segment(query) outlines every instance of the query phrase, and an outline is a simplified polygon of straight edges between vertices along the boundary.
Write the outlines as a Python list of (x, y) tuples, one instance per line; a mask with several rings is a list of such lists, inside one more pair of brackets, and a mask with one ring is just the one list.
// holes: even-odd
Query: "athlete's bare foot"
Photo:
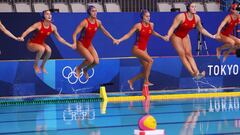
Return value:
[(223, 54), (223, 64), (225, 62), (229, 54), (228, 51), (225, 51)]
[(193, 77), (197, 80), (199, 80), (205, 77), (206, 76), (206, 72), (205, 71), (201, 71), (203, 72), (197, 74), (197, 76)]
[(154, 84), (150, 82), (148, 82), (148, 86), (154, 86)]
[(35, 71), (35, 73), (40, 73), (40, 68), (36, 65), (33, 66), (33, 67)]
[(43, 73), (47, 74), (48, 73), (45, 67), (43, 66), (41, 66), (41, 69)]
[(78, 79), (80, 77), (81, 67), (80, 69), (77, 65), (76, 70), (76, 75)]
[(222, 50), (218, 47), (217, 49), (216, 47), (216, 55), (218, 59), (220, 59), (221, 51)]
[(202, 71), (201, 74), (202, 77), (205, 77), (206, 76), (206, 72), (204, 71)]
[(144, 85), (153, 86), (154, 84), (148, 81), (146, 81), (145, 80)]
[(133, 82), (130, 80), (128, 80), (128, 83), (131, 90), (134, 90), (133, 86)]
[(88, 81), (89, 77), (86, 67), (84, 70), (83, 68), (83, 72), (84, 74), (86, 79), (87, 79)]

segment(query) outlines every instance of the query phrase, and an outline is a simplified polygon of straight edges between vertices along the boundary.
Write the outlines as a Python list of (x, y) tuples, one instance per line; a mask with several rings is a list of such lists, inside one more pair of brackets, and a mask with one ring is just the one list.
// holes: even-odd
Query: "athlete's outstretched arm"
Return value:
[(114, 43), (116, 39), (105, 29), (101, 22), (101, 21), (98, 20), (99, 27), (106, 36), (113, 40)]
[(197, 20), (196, 26), (200, 33), (202, 33), (202, 34), (211, 38), (215, 38), (215, 36), (209, 33), (202, 25), (200, 17), (197, 15), (196, 16), (196, 22)]
[(77, 35), (81, 32), (84, 27), (86, 27), (87, 23), (85, 20), (81, 22), (77, 27), (74, 32), (72, 36), (73, 42), (73, 47), (76, 48), (77, 40)]
[(18, 38), (12, 34), (9, 30), (7, 30), (1, 22), (0, 20), (0, 30), (2, 31), (8, 36), (15, 40), (18, 40)]
[(183, 14), (180, 14), (176, 16), (174, 20), (172, 25), (168, 31), (168, 34), (165, 36), (168, 41), (169, 39), (172, 35), (176, 28), (181, 24), (183, 16)]
[(134, 25), (129, 32), (119, 39), (118, 41), (121, 42), (128, 39), (128, 38), (132, 36), (133, 33), (139, 29), (140, 25), (140, 23), (138, 23)]
[(40, 26), (41, 28), (41, 24), (42, 23), (38, 22), (36, 23), (31, 26), (24, 32), (23, 33), (20, 38), (21, 38), (23, 41), (25, 37), (31, 32), (39, 28)]
[(216, 36), (219, 37), (219, 33), (220, 35), (222, 29), (227, 23), (230, 19), (230, 16), (226, 16), (222, 22), (221, 22), (220, 26), (219, 26), (217, 31)]
[(166, 37), (161, 35), (155, 31), (154, 30), (154, 25), (155, 24), (151, 23), (151, 26), (153, 30), (152, 35), (153, 35), (162, 39), (166, 41), (167, 41), (167, 38)]
[(72, 45), (63, 39), (60, 35), (57, 30), (57, 27), (54, 25), (52, 25), (53, 31), (55, 36), (60, 43), (61, 41), (61, 43), (66, 45), (69, 46), (69, 47), (74, 49)]

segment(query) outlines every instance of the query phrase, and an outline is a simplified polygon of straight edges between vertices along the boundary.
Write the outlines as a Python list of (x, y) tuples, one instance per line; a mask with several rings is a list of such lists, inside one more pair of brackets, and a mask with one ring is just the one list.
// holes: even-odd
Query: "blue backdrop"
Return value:
[[(128, 32), (134, 24), (140, 21), (139, 13), (98, 13), (98, 19), (100, 19), (105, 27), (115, 38), (119, 38)], [(93, 43), (101, 58), (112, 57), (122, 57), (131, 56), (131, 49), (134, 43), (136, 37), (134, 35), (129, 39), (123, 42), (118, 46), (113, 45), (111, 40), (109, 39), (99, 30), (93, 40)], [(2, 33), (0, 33), (0, 39), (1, 47), (0, 45), (1, 55), (0, 59), (5, 60), (32, 59), (34, 60), (35, 54), (30, 52), (26, 49), (26, 43), (28, 39), (32, 36), (32, 33), (27, 37), (25, 42), (18, 42), (13, 40), (6, 36)], [(1, 13), (0, 18), (3, 24), (13, 33), (18, 36), (30, 26), (34, 23), (41, 20), (40, 14), (32, 13), (10, 13), (12, 14)], [(61, 36), (71, 43), (72, 43), (72, 34), (77, 26), (83, 19), (87, 17), (87, 14), (63, 13), (54, 13), (53, 16), (53, 23), (56, 25)], [(150, 55), (155, 56), (176, 56), (177, 54), (172, 46), (170, 42), (166, 42), (153, 36), (149, 40), (148, 49)], [(79, 58), (80, 56), (77, 52), (68, 48), (57, 41), (55, 37), (52, 35), (46, 42), (50, 45), (53, 51), (51, 59), (72, 58)], [(167, 32), (173, 21), (173, 20), (177, 13), (151, 13), (151, 21), (155, 23), (155, 31), (156, 31), (163, 35), (167, 34)], [(210, 33), (215, 34), (219, 25), (224, 17), (226, 16), (227, 12), (217, 12), (215, 13), (209, 12), (205, 13), (198, 13), (201, 18), (202, 22), (204, 26)], [(211, 55), (215, 55), (215, 48), (222, 44), (212, 39), (206, 38), (206, 41)], [(196, 29), (195, 29), (190, 32), (191, 40), (193, 48), (193, 54), (196, 54), (197, 42), (197, 37), (198, 33)]]
[[(93, 43), (101, 58), (114, 58), (112, 59), (100, 59), (100, 64), (89, 71), (91, 77), (88, 81), (82, 76), (77, 80), (74, 70), (74, 67), (82, 62), (80, 54), (58, 42), (52, 34), (46, 41), (51, 47), (53, 53), (51, 57), (52, 60), (48, 61), (46, 67), (49, 74), (35, 74), (33, 68), (33, 61), (28, 61), (35, 58), (35, 54), (30, 52), (26, 48), (26, 42), (32, 35), (27, 36), (25, 42), (18, 42), (11, 39), (2, 33), (0, 33), (0, 48), (1, 52), (0, 59), (5, 60), (0, 62), (0, 96), (14, 96), (35, 95), (60, 94), (69, 94), (91, 92), (99, 92), (99, 84), (112, 82), (114, 84), (108, 87), (106, 91), (112, 91), (116, 92), (123, 91), (129, 91), (127, 80), (141, 71), (140, 62), (136, 59), (120, 59), (115, 57), (127, 57), (132, 56), (131, 49), (134, 44), (135, 38), (135, 34), (128, 40), (123, 42), (118, 46), (113, 45), (111, 40), (105, 36), (99, 30), (94, 38)], [(151, 37), (149, 42), (148, 49), (151, 56), (161, 56), (154, 58), (154, 62), (151, 73), (150, 79), (155, 85), (149, 89), (154, 90), (161, 90), (170, 89), (208, 87), (214, 88), (217, 87), (238, 87), (240, 78), (239, 73), (239, 61), (235, 56), (231, 56), (225, 63), (221, 63), (215, 56), (199, 57), (195, 58), (199, 67), (200, 71), (206, 70), (207, 75), (206, 79), (201, 82), (195, 82), (183, 66), (170, 42), (166, 42), (155, 37)], [(140, 21), (139, 13), (99, 13), (98, 17), (102, 22), (105, 27), (114, 37), (119, 38), (128, 32), (134, 24)], [(28, 14), (11, 13), (7, 14), (1, 13), (0, 16), (2, 23), (13, 33), (18, 36), (30, 26), (34, 23), (40, 20), (40, 14), (36, 14), (32, 13)], [(83, 19), (87, 17), (86, 14), (62, 13), (55, 13), (53, 16), (53, 22), (57, 27), (60, 35), (70, 42), (72, 42), (72, 34), (77, 26)], [(164, 36), (171, 25), (176, 13), (151, 13), (151, 21), (155, 23), (155, 30)], [(220, 23), (227, 13), (223, 12), (209, 13), (198, 13), (202, 20), (204, 27), (211, 33), (215, 34)], [(211, 55), (215, 55), (215, 48), (222, 44), (212, 39), (205, 38)], [(190, 34), (193, 50), (193, 54), (196, 54), (198, 30), (192, 30)], [(141, 90), (142, 80), (136, 82), (134, 86), (136, 90)], [(174, 56), (172, 57), (162, 57), (164, 56)], [(13, 61), (5, 61), (6, 60), (15, 60)], [(18, 61), (23, 59), (25, 61)]]
[[(89, 71), (90, 79), (87, 81), (82, 73), (79, 79), (76, 78), (75, 70), (75, 66), (82, 62), (82, 60), (51, 60), (47, 62), (46, 67), (48, 74), (35, 74), (33, 68), (33, 61), (16, 61), (0, 62), (0, 96), (14, 96), (37, 95), (60, 94), (69, 94), (93, 92), (98, 93), (99, 91), (100, 84), (113, 82), (113, 85), (107, 87), (107, 92), (119, 92), (130, 91), (127, 80), (131, 78), (143, 70), (138, 60), (134, 58), (135, 59), (101, 59), (100, 64)], [(214, 90), (220, 90), (216, 88), (227, 87), (239, 87), (240, 73), (239, 74), (240, 61), (234, 56), (230, 56), (225, 63), (221, 63), (215, 56), (204, 56), (195, 58), (200, 71), (206, 71), (206, 79), (199, 81), (194, 81), (182, 64), (179, 57), (160, 58), (154, 58), (154, 63), (151, 72), (150, 81), (156, 85), (150, 87), (150, 90), (186, 89), (211, 88)], [(143, 83), (143, 79), (134, 82), (135, 91), (140, 91)]]

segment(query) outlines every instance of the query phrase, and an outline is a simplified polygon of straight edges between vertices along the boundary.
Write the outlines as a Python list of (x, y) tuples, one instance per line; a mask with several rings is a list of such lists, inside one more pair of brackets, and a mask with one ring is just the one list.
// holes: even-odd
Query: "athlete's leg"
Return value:
[(185, 51), (185, 55), (191, 67), (191, 68), (195, 75), (197, 75), (199, 72), (198, 68), (192, 54), (192, 49), (191, 42), (188, 34), (182, 41), (183, 41), (183, 47)]
[(38, 63), (40, 59), (44, 53), (45, 51), (45, 47), (42, 45), (34, 43), (28, 42), (27, 45), (28, 50), (32, 52), (37, 52), (34, 63), (34, 66), (33, 66), (36, 73), (40, 73), (40, 68), (38, 67)]
[(143, 71), (138, 74), (129, 80), (128, 81), (129, 86), (131, 90), (134, 90), (133, 85), (133, 84), (135, 81), (144, 77), (146, 69), (147, 69), (147, 64), (148, 66), (147, 62), (141, 59), (139, 59), (141, 64), (143, 67)]
[[(144, 60), (143, 59), (139, 59), (140, 62), (143, 67), (143, 71), (138, 74), (129, 80), (128, 81), (129, 86), (133, 91), (133, 83), (139, 79), (143, 78), (145, 74), (145, 70), (146, 71), (148, 67), (148, 63)], [(153, 86), (154, 84), (149, 81), (148, 84), (149, 86)]]
[(146, 51), (143, 51), (137, 48), (139, 47), (135, 46), (134, 46), (132, 51), (134, 56), (135, 56), (144, 61), (147, 63), (145, 68), (143, 69), (145, 70), (144, 73), (144, 84), (148, 84), (149, 82), (149, 77), (151, 69), (153, 63), (153, 59), (150, 57)]
[(197, 75), (192, 68), (191, 65), (186, 56), (186, 54), (183, 43), (183, 40), (175, 35), (174, 33), (171, 38), (171, 41), (173, 46), (176, 50), (182, 62), (185, 67), (189, 72), (192, 76), (196, 76)]
[(230, 35), (229, 38), (230, 38), (235, 41), (233, 42), (235, 43), (234, 46), (223, 52), (223, 57), (224, 55), (223, 59), (223, 62), (225, 62), (230, 53), (239, 48), (240, 44), (240, 39), (232, 35)]
[(226, 36), (221, 34), (220, 37), (221, 38), (217, 40), (224, 43), (222, 46), (216, 48), (216, 55), (219, 59), (220, 58), (221, 52), (223, 49), (231, 48), (234, 47), (235, 43), (235, 42), (230, 36)]
[(43, 61), (40, 67), (44, 73), (47, 73), (45, 66), (45, 65), (47, 61), (50, 57), (52, 52), (51, 48), (49, 47), (50, 46), (44, 43), (45, 51), (45, 55), (43, 59)]
[(87, 72), (88, 70), (92, 68), (96, 65), (99, 64), (99, 58), (97, 53), (93, 45), (91, 44), (88, 49), (92, 56), (94, 60), (92, 64), (89, 65), (83, 70), (87, 80), (89, 77), (88, 73)]
[(78, 77), (80, 77), (80, 73), (83, 67), (84, 68), (86, 66), (91, 65), (94, 61), (94, 59), (92, 55), (88, 49), (83, 46), (81, 42), (78, 42), (77, 45), (77, 49), (79, 52), (85, 59), (76, 69), (77, 78)]

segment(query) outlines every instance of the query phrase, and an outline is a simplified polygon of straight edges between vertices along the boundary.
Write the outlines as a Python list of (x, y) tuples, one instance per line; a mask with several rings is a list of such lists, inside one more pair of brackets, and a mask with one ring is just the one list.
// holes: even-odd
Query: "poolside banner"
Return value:
[[(126, 58), (122, 59), (100, 59), (100, 64), (88, 70), (89, 78), (87, 81), (82, 71), (80, 74), (80, 78), (77, 78), (75, 71), (75, 67), (80, 64), (83, 60), (49, 60), (46, 65), (47, 74), (39, 73), (41, 74), (36, 74), (33, 69), (33, 61), (0, 61), (0, 96), (23, 96), (34, 95), (69, 94), (92, 93), (99, 93), (99, 88), (101, 84), (108, 83), (112, 83), (112, 85), (106, 87), (107, 92), (122, 92), (131, 91), (127, 82), (127, 80), (131, 78), (142, 71), (139, 61), (135, 58)], [(197, 92), (202, 89), (209, 88), (214, 90), (218, 90), (224, 87), (240, 87), (239, 79), (240, 81), (239, 69), (240, 63), (239, 59), (234, 56), (230, 56), (224, 64), (214, 56), (202, 56), (200, 57), (195, 57), (197, 63), (200, 71), (206, 71), (206, 78), (199, 80), (194, 80), (183, 66), (179, 58), (180, 57), (164, 57), (154, 58), (154, 63), (151, 70), (150, 81), (155, 85), (149, 88), (152, 91), (158, 90), (189, 89), (193, 89)], [(143, 83), (143, 79), (134, 82), (134, 87), (135, 91), (140, 91)]]

